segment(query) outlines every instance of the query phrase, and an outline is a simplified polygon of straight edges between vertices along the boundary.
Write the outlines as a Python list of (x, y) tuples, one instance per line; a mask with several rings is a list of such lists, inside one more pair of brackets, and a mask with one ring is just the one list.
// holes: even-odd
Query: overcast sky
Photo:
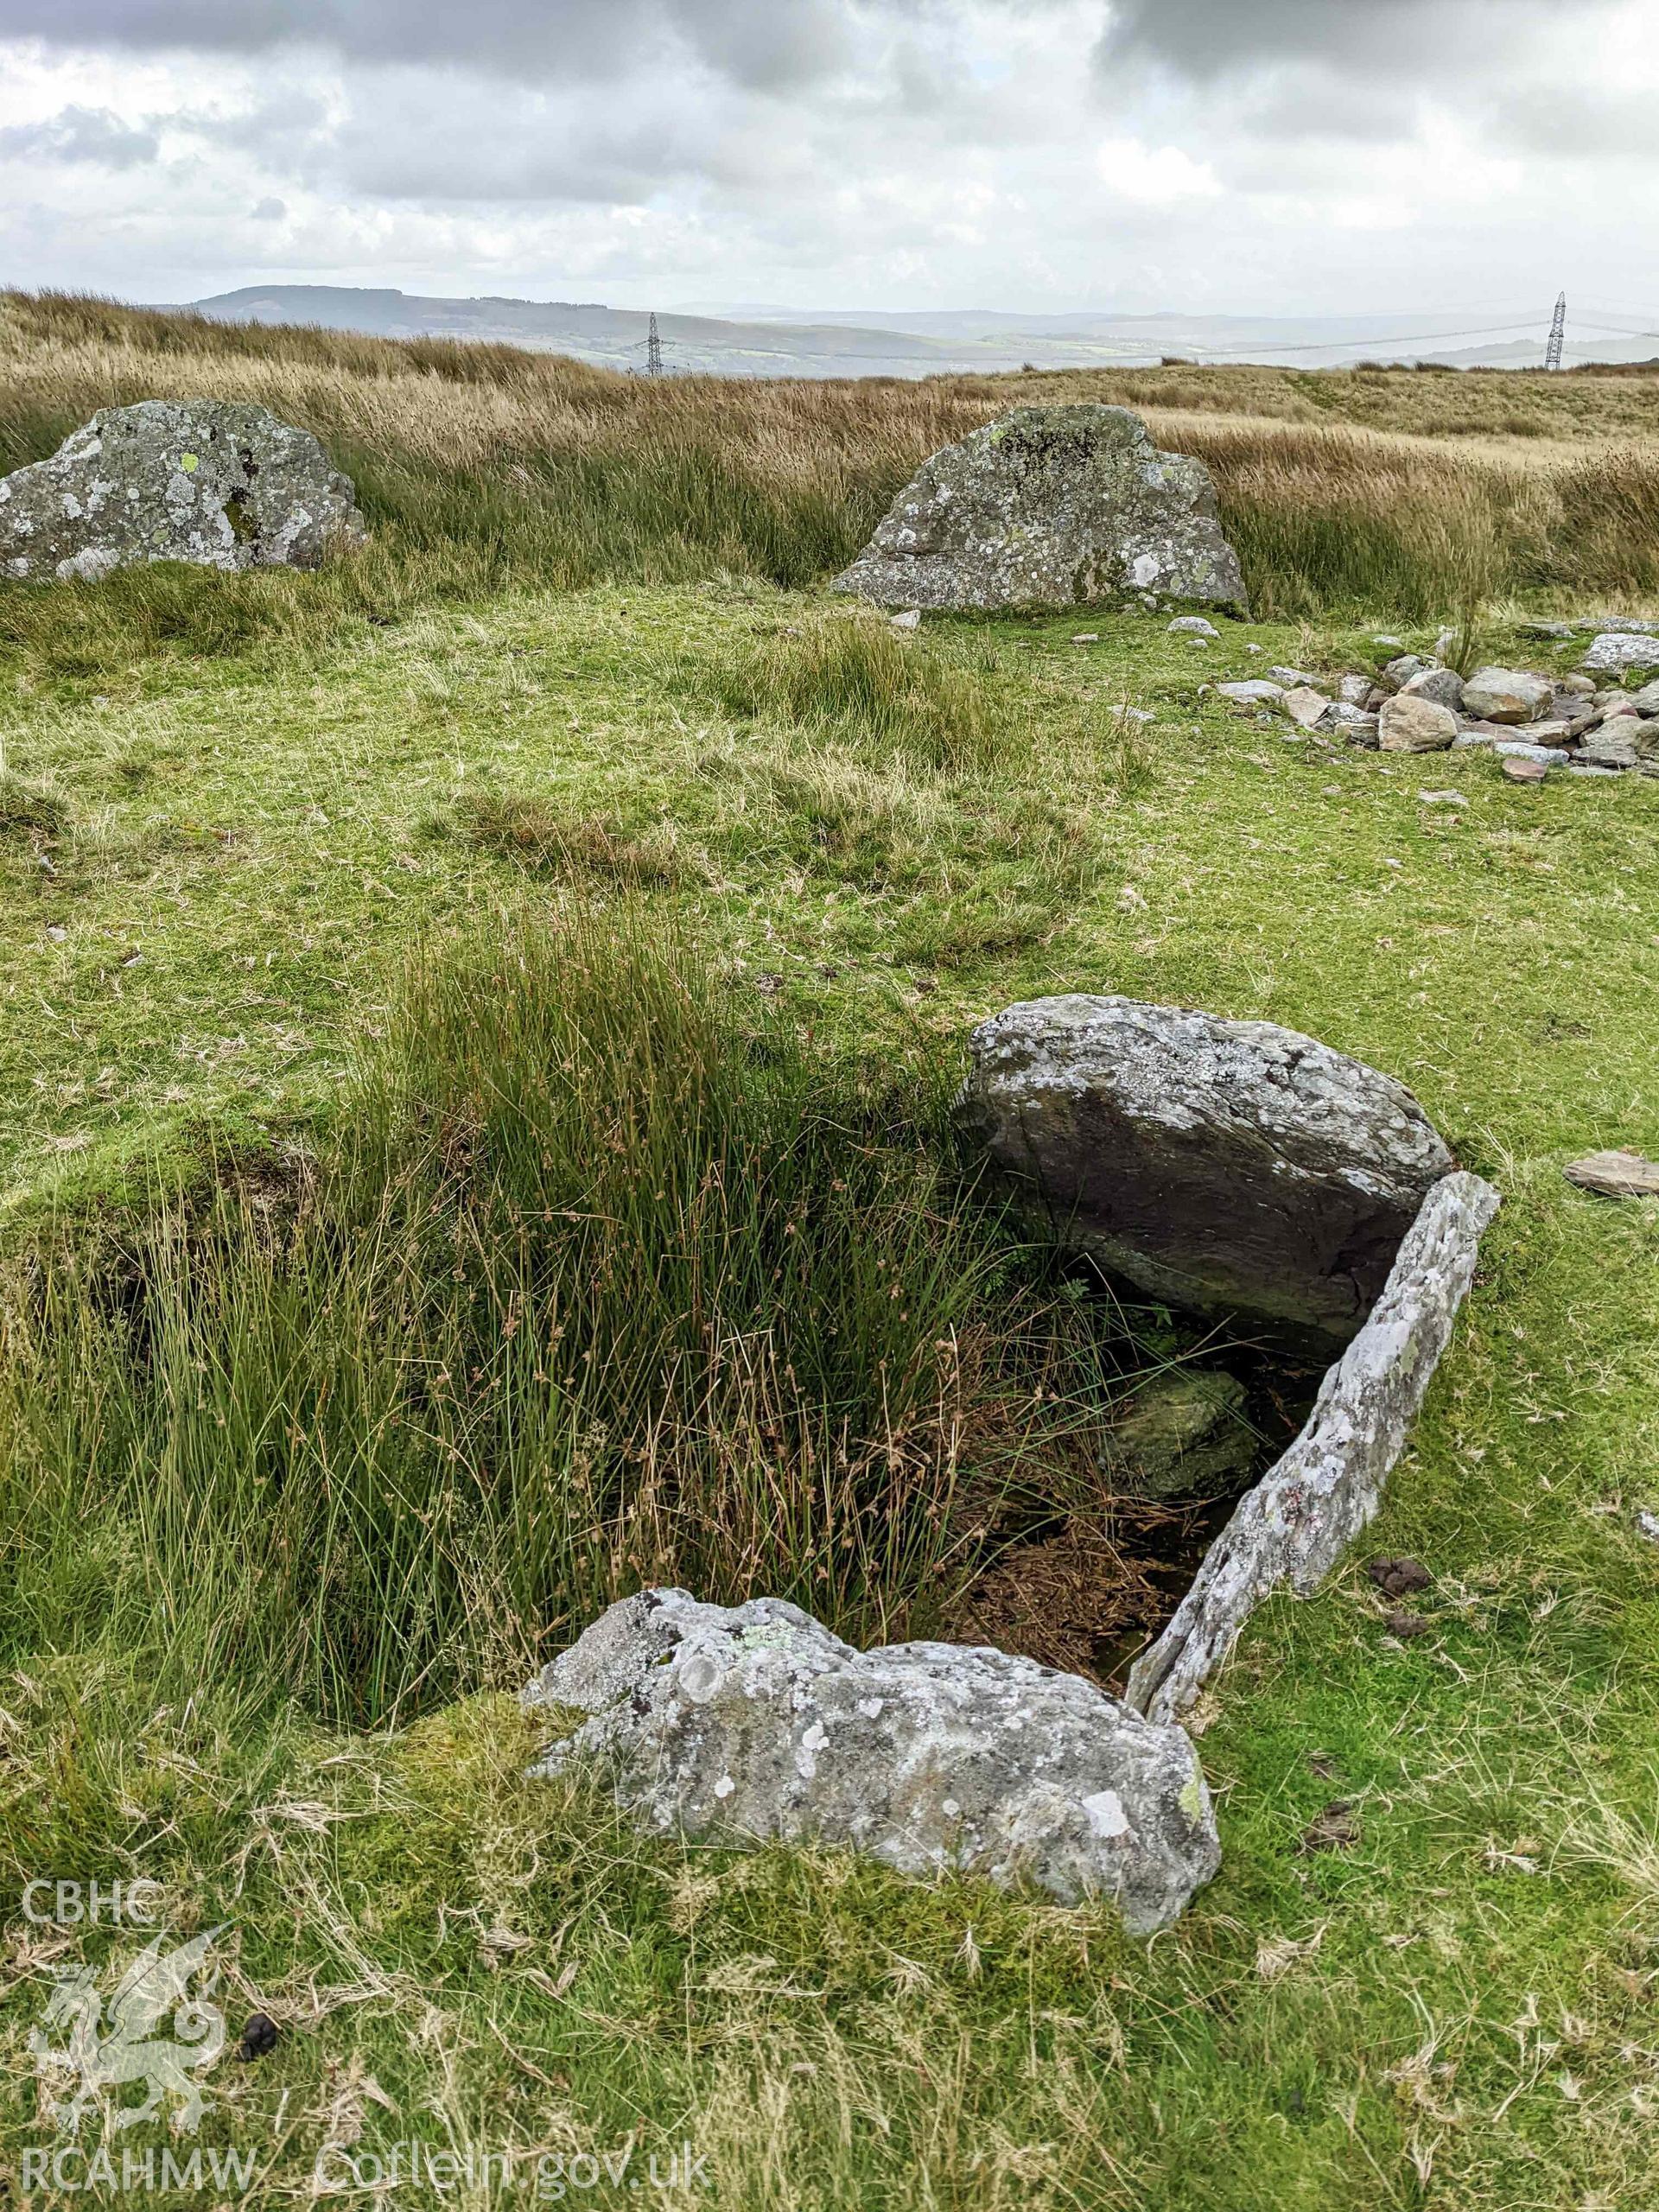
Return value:
[(821, 308), (964, 307), (1280, 313), (1468, 309), (1472, 327), (1570, 288), (1578, 298), (1651, 322), (1659, 310), (1659, 0), (0, 0), (0, 281), (181, 300), (254, 282), (305, 281), (652, 305), (743, 301)]

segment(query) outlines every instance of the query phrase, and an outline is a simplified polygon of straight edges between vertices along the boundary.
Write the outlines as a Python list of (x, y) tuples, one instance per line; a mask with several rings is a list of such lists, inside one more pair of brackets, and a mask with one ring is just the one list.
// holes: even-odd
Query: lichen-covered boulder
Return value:
[(54, 456), (0, 479), (0, 575), (31, 581), (96, 581), (127, 564), (175, 561), (230, 570), (277, 565), (315, 569), (332, 540), (357, 543), (365, 534), (350, 480), (333, 468), (317, 438), (251, 403), (149, 401), (103, 410), (64, 442)]
[(1596, 636), (1581, 665), (1585, 671), (1621, 676), (1630, 671), (1646, 671), (1659, 666), (1659, 638), (1643, 632), (1609, 631)]
[(858, 1652), (791, 1604), (766, 1598), (728, 1610), (672, 1589), (648, 1591), (612, 1606), (524, 1693), (526, 1706), (587, 1714), (574, 1733), (551, 1745), (532, 1772), (550, 1776), (593, 1762), (650, 1828), (732, 1841), (810, 1841), (852, 1847), (908, 1875), (965, 1871), (1007, 1885), (1027, 1881), (1067, 1904), (1096, 1893), (1113, 1899), (1129, 1932), (1147, 1935), (1172, 1923), (1221, 1863), (1213, 1814), (1192, 1744), (1179, 1727), (1151, 1726), (1088, 1681), (996, 1650), (923, 1643)]
[(870, 543), (835, 586), (886, 607), (950, 609), (1040, 608), (1122, 602), (1194, 603), (1247, 612), (1247, 595), (1239, 563), (1219, 525), (1214, 485), (1202, 461), (1159, 451), (1139, 417), (1123, 408), (1082, 404), (1020, 409), (931, 457), (898, 499)]
[(961, 1111), (997, 1164), (1036, 1196), (1061, 1237), (1158, 1300), (1210, 1318), (1242, 1320), (1280, 1340), (1327, 1352), (1347, 1343), (1366, 1319), (1427, 1192), (1456, 1163), (1414, 1098), (1401, 1084), (1301, 1034), (1266, 1022), (1240, 1021), (1117, 997), (1068, 995), (1013, 1006), (975, 1030)]

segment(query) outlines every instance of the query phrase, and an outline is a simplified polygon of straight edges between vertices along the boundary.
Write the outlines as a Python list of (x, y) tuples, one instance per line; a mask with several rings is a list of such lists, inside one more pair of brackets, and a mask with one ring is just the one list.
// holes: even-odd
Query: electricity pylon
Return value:
[(664, 372), (664, 357), (657, 315), (654, 311), (650, 314), (646, 346), (646, 374), (652, 377), (661, 376)]
[(1559, 371), (1562, 368), (1567, 313), (1567, 294), (1563, 291), (1557, 302), (1548, 345), (1545, 366), (1548, 371)]

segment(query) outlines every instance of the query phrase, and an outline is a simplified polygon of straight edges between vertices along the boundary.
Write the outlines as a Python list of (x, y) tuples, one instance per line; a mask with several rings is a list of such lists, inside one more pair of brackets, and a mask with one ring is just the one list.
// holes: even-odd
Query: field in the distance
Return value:
[[(1634, 1524), (1659, 1498), (1659, 1220), (1573, 1192), (1560, 1163), (1609, 1143), (1658, 1152), (1659, 782), (1504, 785), (1490, 759), (1400, 760), (1287, 743), (1198, 690), (1280, 658), (1335, 671), (1471, 615), (1494, 658), (1521, 654), (1519, 613), (1659, 606), (1659, 385), (1650, 379), (1215, 371), (880, 387), (629, 382), (507, 353), (200, 328), (69, 302), (0, 309), (0, 461), (36, 459), (98, 405), (160, 394), (250, 395), (316, 429), (361, 484), (372, 545), (316, 577), (129, 574), (96, 588), (0, 588), (0, 1842), (6, 1877), (4, 2156), (42, 2139), (29, 2044), (54, 1967), (109, 1959), (129, 1937), (28, 1928), (15, 1906), (31, 1874), (158, 1878), (175, 1929), (233, 1922), (232, 2010), (266, 2009), (285, 2031), (269, 2058), (217, 2068), (207, 2140), (257, 2149), (250, 2202), (289, 2202), (329, 2146), (658, 2155), (690, 2139), (710, 2177), (665, 2201), (701, 2204), (1622, 2212), (1649, 2192), (1659, 2094), (1659, 1557)], [(1430, 1637), (1395, 1644), (1357, 1558), (1315, 1603), (1267, 1607), (1200, 1716), (1227, 1865), (1174, 1933), (1138, 1949), (1106, 1914), (904, 1882), (835, 1855), (689, 1852), (633, 1839), (598, 1795), (519, 1779), (532, 1742), (506, 1693), (578, 1624), (582, 1560), (598, 1605), (634, 1570), (723, 1576), (714, 1598), (777, 1587), (858, 1628), (925, 1562), (875, 1555), (861, 1497), (818, 1516), (732, 1434), (799, 1411), (755, 1392), (677, 1441), (669, 1504), (631, 1520), (642, 1463), (610, 1470), (593, 1419), (553, 1440), (564, 1522), (505, 1465), (495, 1403), (529, 1404), (509, 1330), (491, 1360), (340, 1413), (341, 1354), (391, 1337), (410, 1362), (512, 1306), (512, 1186), (480, 1193), (473, 1142), (492, 1068), (467, 1061), (470, 1004), (499, 1056), (546, 1014), (615, 1047), (581, 1103), (615, 1160), (658, 1141), (601, 988), (632, 1002), (766, 1146), (768, 1099), (854, 1117), (862, 1161), (905, 1192), (970, 1020), (1044, 989), (1111, 989), (1300, 1027), (1404, 1078), (1506, 1207), (1375, 1546), (1428, 1562)], [(1148, 618), (931, 623), (907, 641), (821, 589), (924, 452), (1022, 397), (1121, 398), (1216, 467), (1261, 619), (1196, 652)], [(970, 1294), (950, 1202), (921, 1185), (929, 1240), (873, 1204), (883, 1256), (943, 1309)], [(868, 1297), (828, 1244), (810, 1287), (876, 1338)], [(1298, 1847), (1333, 1798), (1353, 1806), (1351, 1848)], [(918, 1416), (905, 1479), (925, 1504), (941, 1455)], [(132, 1359), (127, 1300), (168, 1324)], [(728, 1208), (715, 1224), (741, 1263), (756, 1217)], [(382, 1152), (397, 1211), (359, 1211)], [(686, 959), (702, 979), (683, 1002), (653, 963)], [(281, 1268), (296, 1221), (315, 1280)]]

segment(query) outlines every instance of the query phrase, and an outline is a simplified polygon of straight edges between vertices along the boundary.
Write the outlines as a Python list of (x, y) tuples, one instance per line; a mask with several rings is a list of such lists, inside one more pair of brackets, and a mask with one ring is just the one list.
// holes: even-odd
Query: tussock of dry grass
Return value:
[(602, 817), (563, 810), (531, 792), (502, 790), (469, 795), (457, 802), (454, 816), (464, 835), (484, 849), (503, 855), (533, 870), (623, 887), (653, 889), (683, 884), (697, 873), (680, 854), (670, 826), (659, 823), (641, 835)]
[(0, 838), (51, 836), (61, 832), (68, 822), (67, 803), (57, 794), (0, 769)]

